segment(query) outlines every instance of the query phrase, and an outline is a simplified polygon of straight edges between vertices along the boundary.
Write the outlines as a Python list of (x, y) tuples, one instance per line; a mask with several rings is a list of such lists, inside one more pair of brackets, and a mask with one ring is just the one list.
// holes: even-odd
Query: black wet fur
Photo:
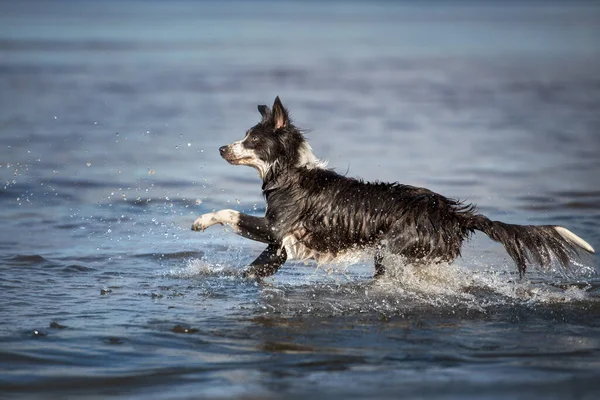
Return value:
[[(513, 225), (491, 220), (477, 213), (475, 206), (445, 197), (427, 189), (395, 183), (369, 182), (344, 176), (315, 164), (301, 162), (306, 156), (305, 139), (301, 131), (292, 124), (286, 110), (277, 97), (272, 110), (263, 105), (258, 107), (263, 118), (261, 122), (249, 130), (243, 146), (253, 151), (257, 158), (270, 166), (263, 178), (262, 190), (267, 202), (267, 210), (264, 218), (241, 215), (240, 221), (241, 235), (270, 244), (267, 249), (251, 265), (247, 273), (258, 278), (274, 274), (287, 258), (283, 243), (286, 236), (292, 236), (307, 248), (322, 253), (337, 255), (349, 249), (376, 247), (375, 264), (376, 276), (382, 276), (385, 271), (382, 261), (384, 252), (403, 256), (409, 263), (426, 263), (449, 262), (460, 256), (463, 242), (476, 230), (483, 232), (493, 240), (501, 243), (517, 265), (520, 275), (524, 273), (528, 264), (537, 264), (548, 268), (554, 259), (567, 267), (571, 258), (584, 250), (560, 235), (552, 226)], [(222, 156), (229, 160), (228, 148), (223, 146)]]

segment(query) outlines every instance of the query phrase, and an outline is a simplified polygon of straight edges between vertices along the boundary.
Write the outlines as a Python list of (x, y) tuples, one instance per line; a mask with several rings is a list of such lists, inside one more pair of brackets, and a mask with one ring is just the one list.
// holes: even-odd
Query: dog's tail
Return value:
[(483, 232), (493, 240), (501, 243), (517, 265), (521, 277), (525, 273), (527, 264), (534, 263), (544, 267), (549, 267), (553, 259), (558, 260), (564, 267), (568, 267), (571, 258), (580, 254), (582, 250), (588, 253), (596, 253), (591, 245), (564, 227), (551, 225), (540, 226), (507, 224), (499, 221), (493, 221), (482, 215), (470, 215), (467, 224), (469, 230), (478, 230)]

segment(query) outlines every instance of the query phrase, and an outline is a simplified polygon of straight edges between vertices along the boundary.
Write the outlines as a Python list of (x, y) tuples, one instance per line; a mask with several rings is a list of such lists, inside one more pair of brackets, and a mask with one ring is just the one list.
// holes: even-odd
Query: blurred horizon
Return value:
[(598, 43), (600, 8), (596, 2), (541, 2), (456, 1), (434, 2), (340, 1), (310, 2), (310, 8), (300, 1), (279, 2), (264, 0), (257, 3), (232, 0), (226, 2), (179, 0), (166, 2), (137, 0), (98, 2), (93, 1), (51, 0), (41, 2), (37, 1), (3, 2), (0, 6), (0, 51), (4, 63), (12, 64), (33, 62), (31, 52), (43, 56), (45, 62), (56, 64), (75, 62), (69, 56), (73, 52), (87, 52), (95, 63), (133, 63), (153, 60), (150, 52), (158, 50), (170, 56), (161, 63), (201, 62), (211, 58), (227, 64), (257, 65), (269, 59), (275, 64), (313, 64), (320, 61), (350, 58), (363, 61), (386, 54), (389, 58), (418, 56), (429, 57), (455, 55), (493, 58), (512, 54), (524, 57), (552, 57), (569, 55), (597, 57), (600, 53)]

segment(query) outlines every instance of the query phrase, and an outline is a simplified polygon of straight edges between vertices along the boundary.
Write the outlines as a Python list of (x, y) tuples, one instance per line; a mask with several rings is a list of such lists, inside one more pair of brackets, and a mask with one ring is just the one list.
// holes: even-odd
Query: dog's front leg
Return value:
[(249, 268), (244, 271), (244, 277), (260, 279), (272, 275), (276, 273), (279, 268), (287, 259), (287, 254), (285, 249), (278, 243), (269, 244), (269, 245), (259, 256), (256, 260), (251, 263)]
[(234, 210), (227, 209), (211, 213), (204, 214), (195, 220), (192, 226), (192, 230), (198, 231), (202, 231), (213, 225), (218, 224), (231, 226), (235, 233), (247, 238), (265, 243), (273, 243), (272, 231), (267, 220), (263, 217), (256, 217), (244, 214)]

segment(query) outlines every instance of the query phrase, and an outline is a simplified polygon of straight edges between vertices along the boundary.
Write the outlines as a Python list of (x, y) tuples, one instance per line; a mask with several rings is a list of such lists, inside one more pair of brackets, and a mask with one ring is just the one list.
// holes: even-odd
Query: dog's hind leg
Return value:
[(260, 279), (275, 274), (280, 267), (287, 260), (287, 254), (285, 248), (280, 245), (282, 244), (269, 244), (267, 248), (262, 252), (256, 260), (251, 263), (249, 268), (244, 271), (244, 277)]
[(247, 238), (265, 243), (273, 243), (272, 231), (267, 220), (263, 217), (256, 217), (241, 213), (237, 211), (228, 209), (210, 213), (204, 214), (195, 220), (192, 226), (192, 230), (197, 231), (202, 231), (213, 225), (218, 224), (231, 226), (235, 233)]
[(385, 244), (381, 243), (383, 244), (378, 245), (375, 251), (374, 259), (374, 263), (375, 271), (374, 278), (378, 278), (382, 277), (385, 273), (385, 266), (383, 265), (384, 253), (386, 249), (386, 248)]
[(374, 263), (375, 271), (374, 278), (378, 278), (382, 277), (385, 273), (385, 267), (382, 262), (383, 262), (383, 254), (378, 250), (377, 250), (374, 257)]

